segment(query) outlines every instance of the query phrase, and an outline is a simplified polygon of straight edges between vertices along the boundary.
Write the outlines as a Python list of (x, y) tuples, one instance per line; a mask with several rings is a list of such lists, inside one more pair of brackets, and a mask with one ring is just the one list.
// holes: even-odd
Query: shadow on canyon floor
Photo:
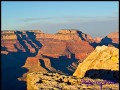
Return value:
[(41, 66), (49, 72), (52, 72), (49, 70), (50, 69), (46, 67), (44, 61), (40, 59), (40, 62)]
[(102, 69), (91, 69), (89, 70), (85, 73), (85, 77), (88, 77), (94, 79), (99, 79), (108, 80), (112, 81), (119, 82), (119, 71), (114, 71)]
[[(72, 66), (72, 63), (75, 63), (79, 61), (76, 59), (75, 60), (75, 55), (73, 54), (71, 54), (71, 59), (68, 59), (67, 56), (61, 56), (58, 58), (54, 58), (42, 55), (44, 56), (42, 57), (49, 58), (50, 59), (51, 65), (51, 66), (57, 70), (57, 71), (61, 71), (67, 75), (72, 75), (74, 73), (75, 69), (72, 71), (68, 70), (68, 68), (71, 64)], [(44, 64), (43, 66), (45, 66)], [(73, 69), (72, 67), (71, 69)]]
[(7, 89), (12, 90), (25, 90), (26, 88), (26, 83), (24, 82), (18, 81), (17, 77), (18, 78), (21, 77), (24, 72), (25, 74), (28, 70), (24, 68), (21, 68), (24, 64), (27, 57), (28, 56), (24, 53), (10, 53), (7, 55), (2, 55), (1, 68), (2, 71), (1, 76), (2, 77), (1, 80), (2, 78), (1, 82), (2, 86), (2, 90), (9, 90)]
[(1, 51), (4, 50), (2, 51), (7, 51), (7, 48), (2, 46), (1, 47)]

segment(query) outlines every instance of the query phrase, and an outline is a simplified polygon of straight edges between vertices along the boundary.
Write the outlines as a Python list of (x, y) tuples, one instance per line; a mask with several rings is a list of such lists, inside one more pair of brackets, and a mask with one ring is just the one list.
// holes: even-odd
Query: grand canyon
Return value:
[(84, 83), (83, 85), (81, 80), (104, 81), (108, 80), (109, 81), (115, 81), (115, 83), (110, 85), (106, 83), (107, 84), (102, 86), (103, 90), (118, 90), (119, 76), (118, 77), (119, 69), (119, 32), (112, 32), (102, 38), (100, 37), (94, 38), (87, 33), (87, 34), (79, 30), (75, 29), (62, 29), (57, 32), (58, 33), (53, 34), (49, 34), (45, 33), (40, 30), (7, 30), (1, 31), (1, 68), (2, 74), (1, 72), (2, 79), (1, 77), (2, 90), (15, 90), (49, 90), (100, 90), (101, 87), (98, 85), (90, 85), (88, 86)]

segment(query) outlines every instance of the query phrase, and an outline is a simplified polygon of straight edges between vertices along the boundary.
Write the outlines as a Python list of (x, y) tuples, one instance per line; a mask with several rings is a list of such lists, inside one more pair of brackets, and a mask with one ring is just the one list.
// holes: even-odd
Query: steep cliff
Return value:
[(4, 40), (8, 40), (17, 39), (17, 37), (14, 32), (15, 31), (9, 30), (11, 31), (1, 31), (1, 39)]
[(113, 79), (118, 80), (119, 76), (118, 77), (119, 67), (119, 51), (118, 49), (114, 47), (102, 46), (97, 46), (95, 50), (92, 52), (90, 54), (83, 62), (79, 64), (76, 70), (73, 75), (74, 76), (76, 76), (81, 77), (81, 78), (86, 76), (87, 77), (96, 78), (109, 79)]
[[(39, 71), (43, 71), (46, 70), (48, 72), (58, 72), (66, 74), (72, 74), (76, 68), (76, 65), (79, 59), (80, 63), (81, 62), (88, 56), (90, 52), (94, 50), (94, 48), (88, 43), (89, 42), (81, 39), (84, 37), (79, 36), (79, 33), (83, 34), (82, 33), (81, 31), (73, 30), (60, 30), (58, 33), (53, 35), (51, 33), (51, 36), (47, 35), (49, 36), (40, 37), (38, 40), (37, 36), (38, 34), (40, 35), (46, 35), (40, 32), (38, 33), (38, 32), (32, 33), (34, 32), (27, 32), (29, 39), (33, 38), (34, 37), (29, 37), (30, 35), (34, 35), (36, 38), (38, 42), (42, 44), (42, 47), (39, 49), (37, 49), (36, 55), (32, 57), (28, 57), (26, 60), (24, 67), (28, 68), (30, 72), (31, 70), (36, 72), (36, 68), (34, 68), (35, 66), (40, 67), (42, 68), (37, 68)], [(76, 37), (79, 39), (71, 39), (70, 35), (74, 36), (72, 37)], [(69, 37), (69, 39), (65, 39), (60, 35), (66, 36), (64, 37)], [(56, 35), (57, 38), (52, 37), (55, 35)], [(60, 65), (57, 65), (58, 61)], [(31, 66), (32, 68), (32, 69), (30, 68)], [(44, 70), (41, 69), (44, 68)], [(62, 40), (63, 38), (64, 40)], [(33, 63), (34, 62), (36, 63)], [(62, 69), (63, 68), (65, 69)]]

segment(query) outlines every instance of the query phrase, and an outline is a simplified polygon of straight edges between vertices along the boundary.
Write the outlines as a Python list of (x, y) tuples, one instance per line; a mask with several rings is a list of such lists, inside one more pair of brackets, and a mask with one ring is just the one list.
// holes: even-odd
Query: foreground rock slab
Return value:
[(57, 73), (48, 73), (36, 72), (32, 72), (34, 73), (29, 73), (27, 76), (27, 90), (119, 90), (119, 84), (113, 81), (109, 81), (98, 79), (83, 78), (79, 78), (74, 76), (71, 76), (61, 75)]
[(104, 45), (102, 46), (97, 46), (95, 50), (92, 52), (90, 54), (83, 62), (79, 64), (76, 70), (73, 75), (74, 76), (75, 76), (82, 77), (80, 78), (87, 76), (85, 77), (96, 78), (109, 79), (109, 80), (113, 79), (111, 80), (118, 80), (119, 78), (119, 49), (118, 49), (114, 47), (109, 47)]

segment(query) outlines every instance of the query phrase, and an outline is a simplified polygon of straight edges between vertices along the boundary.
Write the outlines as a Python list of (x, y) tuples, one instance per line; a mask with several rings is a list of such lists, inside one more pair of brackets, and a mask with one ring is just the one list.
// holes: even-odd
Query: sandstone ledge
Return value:
[[(104, 82), (107, 82), (105, 80), (95, 79), (94, 80), (89, 78), (82, 78), (82, 79), (77, 77), (71, 76), (59, 75), (61, 74), (55, 73), (48, 73), (36, 72), (32, 72), (34, 73), (29, 73), (27, 76), (27, 90), (89, 90), (87, 89), (92, 90), (100, 90), (101, 87), (104, 90), (118, 90), (119, 86), (119, 84), (117, 83), (112, 84), (108, 83), (105, 84)], [(89, 82), (87, 81), (93, 82), (95, 83), (90, 85), (89, 85), (85, 82)], [(102, 85), (102, 87), (98, 84), (94, 82), (100, 82), (103, 84), (104, 83), (104, 85)]]

